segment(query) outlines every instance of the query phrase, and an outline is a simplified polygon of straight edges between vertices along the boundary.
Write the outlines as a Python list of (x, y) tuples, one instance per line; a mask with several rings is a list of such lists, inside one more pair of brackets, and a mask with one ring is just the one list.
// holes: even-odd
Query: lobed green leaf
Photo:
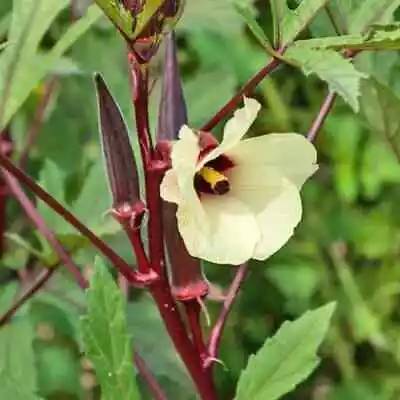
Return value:
[(27, 318), (20, 318), (12, 323), (1, 327), (0, 334), (0, 399), (27, 400), (38, 400), (41, 399), (37, 396), (36, 369), (34, 353), (32, 345), (34, 338), (34, 330)]
[(354, 33), (365, 32), (371, 25), (382, 22), (384, 23), (391, 17), (393, 13), (400, 5), (400, 0), (363, 0), (359, 6), (355, 7), (349, 18), (349, 32)]
[(311, 22), (320, 10), (326, 5), (329, 0), (303, 0), (296, 9), (292, 11), (286, 6), (279, 6), (280, 14), (276, 18), (283, 19), (281, 26), (282, 43), (280, 43), (281, 47), (290, 45), (293, 41)]
[(94, 265), (94, 274), (86, 294), (88, 311), (86, 316), (82, 320), (83, 337), (88, 358), (92, 361), (102, 390), (102, 398), (106, 400), (120, 399), (125, 400), (134, 400), (140, 398), (134, 377), (131, 340), (128, 334), (124, 300), (121, 293), (108, 271), (104, 263), (100, 258), (96, 258)]
[(357, 70), (350, 60), (346, 59), (338, 53), (333, 50), (316, 50), (309, 48), (296, 47), (289, 48), (285, 55), (289, 58), (299, 63), (305, 75), (315, 74), (321, 79), (327, 82), (330, 91), (338, 93), (356, 112), (359, 108), (359, 100), (361, 79), (367, 77), (367, 75)]
[(367, 34), (356, 34), (303, 40), (296, 41), (294, 45), (296, 47), (318, 49), (332, 49), (339, 50), (343, 49), (360, 50), (368, 50), (372, 51), (381, 50), (396, 50), (400, 49), (400, 24), (392, 24), (388, 25), (372, 25)]

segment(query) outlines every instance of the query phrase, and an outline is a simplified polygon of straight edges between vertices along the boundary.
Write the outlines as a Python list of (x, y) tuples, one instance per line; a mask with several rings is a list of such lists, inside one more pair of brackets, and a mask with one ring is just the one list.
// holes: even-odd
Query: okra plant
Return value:
[[(393, 104), (400, 100), (365, 64), (362, 57), (383, 53), (386, 69), (400, 45), (400, 28), (393, 18), (400, 2), (391, 0), (305, 0), (301, 1), (263, 0), (255, 7), (252, 1), (206, 0), (95, 0), (90, 6), (78, 0), (13, 0), (1, 23), (0, 84), (0, 245), (2, 266), (0, 336), (0, 399), (66, 398), (143, 399), (277, 399), (293, 391), (315, 371), (320, 361), (317, 351), (326, 336), (339, 296), (332, 294), (318, 300), (319, 308), (304, 311), (297, 319), (278, 325), (253, 354), (248, 353), (231, 390), (224, 391), (221, 382), (233, 367), (221, 351), (226, 333), (235, 329), (235, 320), (229, 321), (236, 301), (252, 293), (252, 274), (267, 267), (287, 243), (296, 242), (303, 215), (309, 214), (309, 202), (302, 203), (302, 190), (324, 173), (324, 162), (315, 143), (336, 100), (356, 114), (362, 111), (375, 130), (385, 133), (392, 152), (398, 156), (398, 119)], [(200, 19), (198, 30), (210, 28), (209, 46), (218, 41), (218, 30), (232, 23), (230, 46), (243, 46), (237, 38), (247, 36), (260, 57), (259, 69), (217, 107), (194, 121), (184, 88), (184, 65), (179, 50), (191, 43), (190, 28)], [(302, 74), (306, 91), (308, 74), (320, 80), (327, 93), (314, 117), (295, 130), (283, 122), (277, 130), (269, 129), (265, 114), (283, 104), (264, 101), (259, 89), (277, 73)], [(54, 308), (50, 311), (67, 319), (84, 372), (79, 383), (64, 382), (78, 367), (55, 362), (61, 358), (48, 351), (37, 357), (33, 327), (40, 340), (54, 337), (54, 327), (36, 315), (41, 303)], [(78, 58), (88, 52), (93, 71), (88, 92), (98, 105), (77, 96), (69, 106), (70, 114), (56, 114), (55, 124), (46, 129), (63, 87), (75, 91), (84, 72), (74, 62), (74, 48), (97, 28), (100, 32), (100, 41), (87, 41)], [(376, 346), (390, 347), (390, 338), (373, 326), (375, 319), (341, 260), (341, 246), (335, 246), (330, 254), (344, 288), (352, 291), (349, 297)], [(228, 73), (217, 81), (205, 80), (195, 94), (205, 103), (214, 104)], [(114, 35), (110, 45), (118, 47), (117, 58), (105, 61), (113, 66), (105, 76), (100, 67), (113, 49), (101, 45), (101, 36)], [(97, 119), (99, 137), (85, 133), (79, 123), (79, 112)], [(222, 63), (234, 63), (227, 47), (215, 45), (213, 57)], [(107, 82), (123, 70), (121, 92)], [(120, 97), (128, 98), (128, 109), (119, 105)], [(285, 282), (291, 287), (303, 284), (301, 279)], [(61, 158), (48, 157), (52, 145)], [(352, 136), (352, 130), (333, 133), (338, 136)], [(253, 63), (251, 57), (239, 60), (244, 65)], [(61, 397), (66, 389), (76, 397)], [(236, 350), (233, 337), (227, 349)], [(75, 161), (68, 167), (63, 158)], [(337, 325), (331, 335), (339, 335)], [(340, 355), (347, 351), (343, 342)]]

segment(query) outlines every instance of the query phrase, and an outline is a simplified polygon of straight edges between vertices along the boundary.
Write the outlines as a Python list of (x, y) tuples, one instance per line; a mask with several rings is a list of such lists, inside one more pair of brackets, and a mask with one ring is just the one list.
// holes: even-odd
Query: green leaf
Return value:
[[(221, 69), (217, 69), (209, 71), (204, 71), (194, 76), (188, 83), (184, 84), (185, 96), (188, 102), (191, 106), (188, 111), (189, 113), (189, 121), (194, 126), (200, 126), (204, 121), (205, 116), (211, 115), (218, 109), (234, 94), (235, 86), (235, 77)], [(209, 97), (203, 96), (197, 96), (200, 90), (205, 87), (204, 84), (216, 88), (215, 95)]]
[[(56, 199), (66, 207), (66, 204), (64, 194), (64, 188), (66, 176), (64, 172), (53, 161), (46, 159), (39, 175), (39, 184), (51, 194)], [(39, 212), (46, 222), (56, 234), (62, 234), (71, 232), (71, 226), (59, 215), (43, 202), (39, 200), (37, 207)]]
[(362, 111), (372, 129), (373, 130), (379, 132), (387, 142), (400, 163), (400, 122), (399, 118), (400, 110), (400, 99), (386, 86), (374, 79), (370, 79), (362, 86)]
[[(0, 76), (4, 79), (0, 79), (0, 99), (4, 102), (4, 113), (0, 126), (5, 126), (26, 100), (33, 89), (57, 64), (65, 51), (94, 23), (99, 19), (101, 13), (96, 5), (89, 7), (86, 15), (70, 27), (43, 60), (43, 55), (38, 50), (39, 44), (44, 34), (61, 10), (69, 3), (65, 0), (55, 2), (51, 0), (44, 0), (39, 3), (39, 8), (36, 1), (32, 2), (31, 7), (24, 0), (20, 6), (20, 0), (16, 3), (13, 21), (10, 30), (10, 44), (0, 56)], [(31, 10), (28, 16), (26, 10)]]
[(274, 43), (274, 47), (279, 48), (282, 41), (282, 34), (283, 22), (286, 14), (291, 13), (287, 6), (286, 0), (270, 0), (273, 21)]
[(30, 255), (33, 255), (39, 259), (37, 260), (45, 261), (42, 253), (38, 250), (29, 242), (23, 237), (15, 233), (6, 233), (5, 236), (13, 245), (2, 258), (2, 263), (6, 266), (11, 269), (21, 269), (26, 267), (26, 264)]
[(394, 11), (398, 8), (400, 4), (400, 0), (365, 0), (357, 7), (356, 7), (349, 17), (350, 22), (349, 25), (349, 29), (350, 33), (354, 33), (365, 32), (367, 28), (373, 24), (379, 23), (383, 22), (384, 23), (391, 17)]
[(36, 394), (37, 390), (35, 360), (32, 345), (34, 337), (34, 330), (27, 318), (14, 319), (13, 323), (3, 326), (0, 332), (0, 399), (27, 400), (38, 400), (39, 398)]
[(47, 61), (49, 65), (53, 65), (56, 61), (60, 59), (63, 54), (88, 30), (92, 25), (98, 21), (102, 14), (98, 7), (92, 4), (87, 10), (86, 15), (70, 26), (64, 34), (51, 50), (48, 55), (48, 59)]
[(17, 294), (18, 286), (17, 282), (12, 282), (7, 284), (3, 284), (0, 293), (0, 315), (4, 314), (8, 309), (11, 305)]
[(38, 379), (42, 394), (49, 397), (52, 395), (55, 396), (61, 392), (77, 395), (82, 398), (83, 389), (79, 381), (80, 375), (80, 369), (79, 360), (74, 356), (72, 351), (66, 347), (57, 347), (53, 345), (42, 344), (37, 348)]
[(40, 42), (45, 33), (59, 13), (67, 6), (68, 0), (63, 0), (55, 2), (51, 0), (40, 1), (39, 3), (33, 0), (16, 0), (13, 2), (12, 19), (8, 35), (9, 37), (9, 45), (1, 55), (0, 62), (0, 101), (3, 115), (0, 125), (6, 125), (18, 103), (22, 103), (28, 95), (23, 96), (20, 92), (29, 92), (37, 81), (29, 73), (37, 74), (36, 71), (44, 67), (36, 64), (35, 57)]
[[(282, 41), (281, 46), (286, 46), (290, 44), (311, 22), (318, 12), (326, 5), (329, 0), (303, 0), (297, 8), (293, 12), (286, 7), (284, 7), (284, 14), (282, 28)], [(287, 1), (285, 0), (276, 0), (279, 1)], [(282, 12), (282, 8), (280, 8), (280, 12)]]
[(299, 48), (289, 48), (285, 55), (295, 61), (299, 62), (305, 75), (315, 74), (321, 79), (327, 82), (330, 91), (338, 93), (356, 112), (359, 108), (359, 100), (361, 79), (368, 76), (356, 69), (350, 60), (346, 59), (336, 52), (332, 50), (318, 50)]
[(262, 47), (266, 48), (271, 46), (271, 45), (266, 35), (263, 30), (254, 17), (249, 7), (246, 7), (235, 3), (236, 8), (241, 16), (243, 17), (249, 28)]
[[(209, 0), (203, 0), (201, 1), (187, 1), (185, 7), (180, 23), (177, 25), (177, 29), (185, 32), (212, 31), (221, 34), (235, 34), (243, 27), (243, 19), (237, 12), (234, 5), (239, 2), (236, 0), (227, 0), (223, 1)], [(253, 0), (240, 0), (240, 5), (243, 7), (251, 7)]]
[(114, 25), (120, 29), (128, 38), (133, 38), (133, 29), (134, 19), (132, 15), (122, 6), (122, 3), (117, 0), (95, 0), (97, 4), (102, 10), (107, 17), (112, 21)]
[(133, 39), (137, 37), (152, 17), (164, 2), (164, 0), (147, 0), (141, 12), (134, 16), (122, 6), (122, 3), (117, 0), (95, 0), (98, 5), (108, 17), (128, 38)]
[(318, 49), (334, 49), (339, 50), (343, 49), (360, 50), (395, 50), (400, 49), (400, 24), (393, 24), (389, 25), (373, 25), (367, 34), (357, 34), (320, 38), (295, 41), (295, 47)]
[(328, 329), (329, 323), (335, 307), (335, 303), (330, 303), (315, 310), (307, 312), (293, 322), (285, 322), (274, 336), (266, 341), (256, 355), (251, 356), (247, 366), (239, 378), (236, 400), (274, 400), (289, 392), (298, 384), (309, 376), (319, 363), (319, 358), (316, 353)]
[[(327, 134), (327, 147), (330, 157), (333, 161), (333, 180), (337, 194), (343, 202), (351, 202), (355, 201), (358, 195), (358, 187), (357, 154), (361, 137), (363, 133), (363, 127), (358, 118), (355, 118), (353, 114), (342, 114), (336, 115), (332, 115), (327, 120), (324, 127)], [(337, 132), (352, 132), (352, 135), (341, 135)]]
[[(135, 341), (135, 347), (139, 353), (144, 359), (150, 370), (158, 377), (168, 378), (177, 387), (181, 388), (181, 393), (184, 391), (190, 393), (195, 392), (192, 382), (188, 377), (184, 366), (174, 347), (162, 321), (159, 313), (150, 296), (142, 296), (139, 301), (128, 304), (128, 324), (130, 332), (133, 332)], [(166, 393), (170, 394), (172, 400), (172, 393)]]
[(86, 294), (88, 311), (87, 315), (82, 319), (82, 327), (87, 356), (92, 362), (102, 389), (102, 398), (106, 400), (120, 399), (131, 400), (140, 399), (134, 378), (134, 373), (131, 341), (127, 329), (124, 300), (121, 293), (108, 271), (104, 263), (100, 258), (96, 258), (94, 266), (94, 274)]
[(111, 206), (111, 200), (110, 193), (105, 176), (104, 168), (101, 161), (100, 158), (90, 170), (79, 196), (72, 206), (71, 211), (91, 229), (99, 235), (110, 234), (115, 233), (121, 230), (120, 226), (111, 216), (107, 214)]
[[(98, 235), (113, 234), (120, 231), (119, 225), (107, 212), (110, 207), (110, 199), (109, 190), (107, 183), (104, 179), (104, 169), (100, 160), (90, 169), (89, 173), (84, 182), (83, 187), (74, 203), (70, 206), (67, 205), (64, 196), (65, 173), (52, 161), (46, 160), (40, 174), (40, 184), (47, 190), (79, 219)], [(66, 221), (43, 202), (38, 202), (38, 208), (47, 223), (56, 234), (63, 245), (68, 249), (75, 250), (88, 244), (87, 240)], [(53, 249), (42, 236), (38, 234), (42, 247), (43, 256), (48, 264), (50, 264), (57, 260), (57, 256)]]

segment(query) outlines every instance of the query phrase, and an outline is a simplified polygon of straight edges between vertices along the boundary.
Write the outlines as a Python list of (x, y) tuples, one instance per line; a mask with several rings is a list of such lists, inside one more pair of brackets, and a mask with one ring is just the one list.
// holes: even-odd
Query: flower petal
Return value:
[(165, 174), (161, 183), (160, 190), (160, 194), (162, 199), (168, 202), (179, 204), (181, 200), (181, 192), (178, 183), (178, 179), (176, 173), (173, 169), (169, 169)]
[(262, 260), (267, 258), (273, 254), (283, 246), (291, 237), (294, 229), (300, 221), (302, 212), (301, 201), (298, 188), (288, 180), (280, 174), (280, 171), (272, 167), (263, 167), (247, 165), (245, 167), (239, 166), (231, 170), (228, 177), (231, 185), (231, 194), (241, 201), (253, 212), (262, 235), (261, 236), (255, 248), (252, 258)]
[(244, 97), (244, 107), (236, 110), (232, 118), (225, 124), (223, 135), (223, 139), (219, 146), (217, 147), (205, 156), (198, 165), (197, 170), (198, 171), (208, 162), (216, 158), (220, 155), (236, 146), (247, 132), (255, 120), (260, 109), (261, 105), (254, 99)]
[(203, 219), (199, 218), (198, 209), (184, 205), (179, 205), (177, 215), (178, 227), (188, 251), (192, 256), (204, 259), (211, 262), (222, 264), (229, 264), (238, 265), (248, 260), (252, 257), (255, 246), (260, 237), (260, 232), (253, 215), (245, 205), (233, 197), (228, 195), (220, 196), (214, 196), (203, 196), (198, 206), (203, 209)]
[(176, 172), (178, 183), (181, 189), (190, 182), (193, 187), (193, 180), (196, 170), (196, 166), (200, 150), (197, 136), (188, 126), (184, 125), (180, 128), (179, 136), (179, 140), (174, 143), (172, 147), (171, 158), (173, 170)]
[(260, 239), (256, 246), (253, 258), (263, 260), (269, 257), (285, 245), (294, 233), (294, 229), (300, 222), (302, 214), (302, 205), (300, 195), (295, 185), (288, 183), (287, 189), (283, 191), (280, 196), (276, 198), (266, 206), (264, 210), (257, 215), (257, 221), (260, 227), (262, 234)]
[(294, 133), (284, 133), (280, 134), (269, 134), (253, 138), (246, 139), (240, 142), (234, 149), (230, 150), (228, 154), (234, 162), (240, 165), (245, 165), (249, 164), (258, 165), (272, 166), (280, 170), (283, 175), (298, 187), (302, 186), (306, 179), (314, 173), (318, 167), (316, 164), (317, 153), (314, 147), (304, 136)]

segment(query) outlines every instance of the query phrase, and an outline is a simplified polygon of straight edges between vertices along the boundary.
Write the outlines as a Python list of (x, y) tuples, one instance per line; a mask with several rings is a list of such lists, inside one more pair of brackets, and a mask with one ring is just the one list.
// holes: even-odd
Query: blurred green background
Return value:
[[(317, 140), (320, 170), (303, 188), (304, 219), (291, 241), (270, 260), (251, 263), (251, 272), (230, 317), (223, 339), (221, 356), (224, 366), (215, 366), (216, 376), (222, 399), (233, 398), (237, 379), (247, 360), (285, 320), (294, 318), (307, 310), (336, 299), (338, 306), (333, 323), (321, 352), (323, 360), (316, 372), (286, 399), (370, 400), (400, 399), (400, 213), (400, 167), (393, 145), (377, 127), (384, 118), (383, 104), (376, 103), (365, 86), (357, 114), (339, 98)], [(93, 72), (101, 72), (121, 107), (131, 131), (136, 155), (125, 46), (111, 25), (102, 19), (81, 37), (51, 69), (13, 118), (10, 127), (16, 158), (20, 155), (35, 118), (35, 113), (51, 80), (56, 85), (37, 139), (29, 154), (27, 170), (59, 200), (65, 204), (96, 232), (101, 235), (127, 260), (133, 260), (129, 245), (106, 213), (111, 204), (99, 146)], [(98, 399), (99, 395), (95, 377), (89, 363), (82, 358), (79, 318), (85, 307), (83, 294), (61, 267), (45, 289), (24, 307), (10, 325), (0, 330), (0, 367), (15, 367), (15, 382), (2, 382), (0, 369), (0, 399), (31, 399), (27, 393), (34, 389), (45, 399)], [(177, 27), (180, 62), (191, 127), (200, 127), (256, 72), (270, 60), (254, 39), (230, 0), (189, 0), (184, 15)], [(307, 132), (327, 91), (325, 84), (313, 76), (307, 77), (294, 67), (283, 66), (262, 82), (254, 95), (265, 106), (250, 134), (257, 135), (270, 132)], [(31, 227), (16, 202), (9, 199), (7, 213), (7, 251), (2, 255), (0, 274), (0, 312), (5, 311), (20, 288), (28, 286), (42, 266), (56, 261), (51, 249)], [(162, 330), (157, 313), (147, 296), (135, 291), (128, 307), (128, 317), (135, 345), (168, 390), (171, 399), (193, 399), (191, 385)], [(397, 52), (379, 52), (359, 55), (356, 60), (356, 67), (392, 90), (394, 103), (400, 102), (400, 60)], [(75, 249), (75, 259), (89, 276), (95, 252), (83, 239), (39, 202), (38, 208), (64, 243)], [(70, 24), (70, 11), (67, 6), (54, 20), (40, 42), (40, 52), (50, 49)], [(156, 128), (162, 68), (162, 48), (152, 63), (152, 127)], [(241, 0), (251, 7), (267, 34), (271, 33), (271, 18), (268, 1)], [(232, 269), (205, 264), (206, 275), (218, 287), (225, 288), (234, 274)], [(323, 11), (304, 35), (324, 36), (332, 33), (332, 27)], [(0, 38), (5, 41), (11, 18), (11, 0), (2, 0), (0, 4)], [(208, 305), (212, 321), (218, 315), (219, 303), (211, 300)], [(83, 10), (86, 5), (78, 0), (74, 5)], [(12, 392), (14, 386), (28, 391)]]

